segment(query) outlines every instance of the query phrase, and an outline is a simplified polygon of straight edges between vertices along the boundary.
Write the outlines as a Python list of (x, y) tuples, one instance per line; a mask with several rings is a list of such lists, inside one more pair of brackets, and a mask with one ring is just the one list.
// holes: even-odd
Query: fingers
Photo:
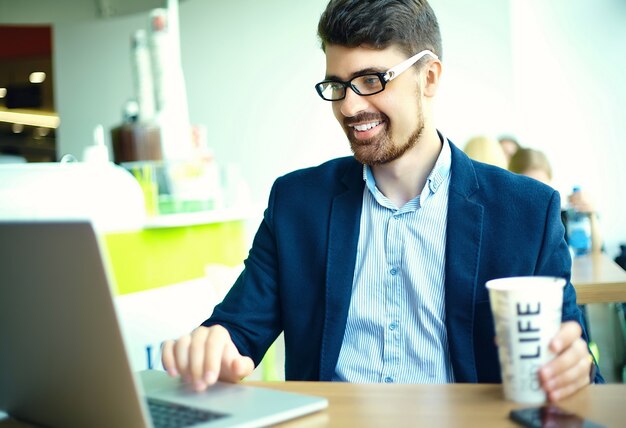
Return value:
[(189, 335), (187, 335), (180, 338), (176, 341), (169, 340), (164, 343), (162, 349), (162, 364), (170, 376), (176, 376), (180, 375), (185, 377), (187, 373), (188, 360), (187, 353), (183, 351), (188, 347), (191, 340)]
[(190, 381), (189, 370), (189, 355), (187, 350), (189, 347), (191, 340), (190, 336), (188, 335), (182, 337), (175, 343), (174, 348), (174, 355), (176, 366), (177, 371), (186, 381)]
[(561, 328), (557, 334), (552, 340), (550, 344), (550, 350), (557, 355), (569, 347), (573, 343), (577, 340), (581, 338), (582, 330), (580, 326), (577, 322), (573, 321), (569, 321), (561, 324)]
[(592, 362), (586, 343), (581, 337), (581, 329), (577, 322), (567, 322), (562, 324), (561, 329), (550, 344), (550, 348), (557, 356), (540, 370), (539, 374), (542, 386), (548, 395), (549, 401), (555, 401), (571, 395), (586, 385), (590, 383), (589, 375)]
[(568, 396), (573, 394), (590, 383), (590, 376), (589, 378), (591, 359), (587, 358), (581, 358), (583, 359), (578, 359), (574, 365), (559, 375), (551, 379), (543, 386), (547, 393), (549, 401), (557, 401)]
[(169, 375), (174, 376), (180, 375), (186, 382), (192, 383), (195, 390), (202, 391), (219, 379), (231, 382), (236, 382), (249, 375), (254, 369), (254, 362), (249, 358), (241, 355), (232, 341), (228, 332), (224, 327), (217, 325), (209, 327), (200, 327), (194, 330), (190, 335), (186, 335), (175, 341), (165, 341), (162, 350), (162, 363)]
[[(211, 329), (206, 327), (199, 327), (192, 332), (191, 339), (185, 352), (188, 352), (189, 358), (189, 364), (188, 377), (184, 379), (188, 382), (193, 382), (195, 389), (202, 390), (206, 388), (204, 380), (204, 367), (207, 356), (206, 350)], [(188, 345), (183, 342), (181, 346)]]
[(251, 358), (241, 355), (233, 344), (226, 346), (225, 355), (221, 372), (220, 379), (231, 382), (237, 382), (251, 374), (254, 369), (254, 363)]
[(251, 373), (254, 369), (254, 363), (249, 357), (245, 357), (241, 355), (232, 341), (230, 335), (226, 329), (217, 325), (210, 331), (211, 339), (206, 341), (205, 349), (206, 355), (204, 362), (204, 375), (203, 380), (209, 385), (214, 384), (218, 379), (230, 382), (237, 382)]
[(179, 374), (177, 370), (174, 355), (174, 346), (175, 342), (172, 340), (168, 340), (163, 343), (162, 348), (162, 364), (165, 369), (169, 375), (173, 377)]
[(581, 339), (563, 352), (541, 370), (542, 378), (544, 387), (548, 390), (555, 390), (565, 386), (570, 383), (575, 382), (578, 378), (583, 377), (589, 382), (590, 365), (591, 361), (584, 340)]
[(230, 343), (234, 348), (234, 345), (227, 330), (221, 326), (215, 325), (211, 330), (209, 340), (206, 341), (204, 345), (204, 355), (205, 353), (204, 363), (202, 368), (203, 372), (199, 378), (208, 385), (212, 385), (217, 381), (221, 374), (221, 370), (223, 365), (223, 361), (229, 361), (231, 357), (225, 351), (226, 346)]

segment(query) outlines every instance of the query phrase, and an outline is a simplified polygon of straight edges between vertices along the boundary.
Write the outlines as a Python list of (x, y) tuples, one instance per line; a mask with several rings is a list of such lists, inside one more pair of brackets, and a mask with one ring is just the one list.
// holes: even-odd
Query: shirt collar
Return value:
[(432, 193), (436, 193), (436, 192), (444, 181), (445, 182), (450, 174), (451, 164), (451, 150), (449, 142), (445, 136), (438, 131), (438, 133), (442, 142), (442, 149), (438, 157), (434, 167), (427, 179), (427, 183)]
[[(416, 197), (418, 206), (422, 206), (431, 194), (435, 194), (440, 187), (446, 180), (450, 174), (451, 164), (451, 151), (449, 141), (439, 130), (438, 134), (442, 143), (442, 148), (435, 164), (428, 177), (425, 185), (420, 194)], [(380, 204), (389, 208), (396, 209), (391, 203), (378, 189), (371, 168), (365, 164), (363, 166), (363, 178), (367, 187), (371, 193)]]

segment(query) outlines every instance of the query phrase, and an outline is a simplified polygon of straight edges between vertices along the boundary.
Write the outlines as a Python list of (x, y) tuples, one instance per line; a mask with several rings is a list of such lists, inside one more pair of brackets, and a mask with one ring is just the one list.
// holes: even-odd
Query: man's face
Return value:
[[(382, 92), (369, 96), (359, 96), (349, 88), (343, 100), (333, 101), (333, 112), (347, 136), (356, 159), (363, 164), (378, 165), (388, 163), (400, 157), (408, 150), (415, 145), (424, 127), (420, 87), (415, 69), (411, 68), (389, 82)], [(326, 78), (347, 81), (358, 75), (370, 72), (384, 72), (408, 58), (397, 48), (392, 46), (381, 50), (363, 47), (351, 48), (330, 44), (326, 49)]]

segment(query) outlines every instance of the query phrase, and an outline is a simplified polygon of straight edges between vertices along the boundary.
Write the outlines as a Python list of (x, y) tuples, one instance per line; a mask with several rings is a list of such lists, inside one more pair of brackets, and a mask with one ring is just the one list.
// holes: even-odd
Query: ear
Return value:
[(436, 95), (442, 71), (442, 63), (438, 60), (432, 60), (424, 71), (422, 75), (424, 76), (423, 95), (427, 97), (433, 97)]

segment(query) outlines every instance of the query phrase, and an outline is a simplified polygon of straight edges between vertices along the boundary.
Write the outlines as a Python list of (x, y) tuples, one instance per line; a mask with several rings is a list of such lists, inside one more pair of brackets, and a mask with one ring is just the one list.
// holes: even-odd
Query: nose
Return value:
[(340, 110), (343, 116), (347, 117), (351, 117), (362, 111), (366, 110), (369, 105), (367, 101), (367, 97), (361, 96), (355, 93), (353, 89), (349, 87), (346, 90), (345, 98), (339, 102), (341, 103)]

